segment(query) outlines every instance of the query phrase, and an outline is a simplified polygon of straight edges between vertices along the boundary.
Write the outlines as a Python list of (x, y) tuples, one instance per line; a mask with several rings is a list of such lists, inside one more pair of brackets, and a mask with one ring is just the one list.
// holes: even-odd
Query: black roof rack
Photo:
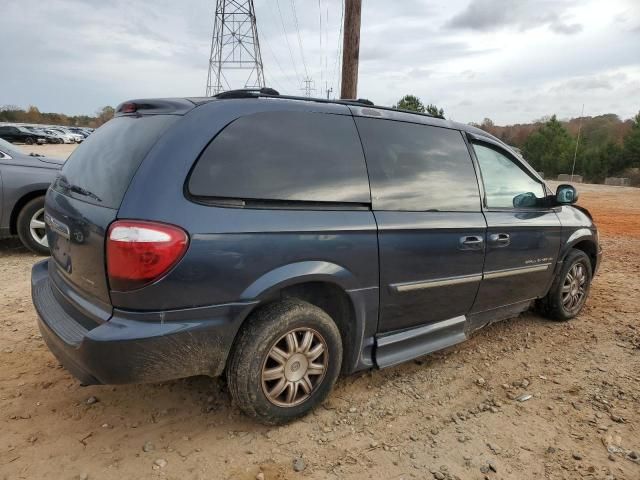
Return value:
[(220, 99), (237, 98), (242, 98), (255, 97), (263, 95), (278, 96), (280, 95), (278, 91), (274, 89), (270, 88), (262, 87), (264, 88), (249, 88), (232, 90), (221, 92), (213, 97)]
[(372, 101), (363, 98), (355, 99), (336, 99), (334, 100), (321, 98), (281, 95), (275, 89), (264, 87), (262, 88), (251, 88), (231, 90), (219, 93), (212, 98), (219, 99), (256, 98), (277, 98), (289, 100), (312, 101), (312, 102), (338, 104), (357, 106), (368, 106), (385, 110), (391, 110), (419, 115), (435, 118), (440, 118), (427, 113), (421, 113), (390, 107), (375, 105)]
[(367, 99), (361, 98), (353, 100), (343, 100), (349, 102), (356, 103), (369, 106), (375, 106), (374, 102), (371, 101)]

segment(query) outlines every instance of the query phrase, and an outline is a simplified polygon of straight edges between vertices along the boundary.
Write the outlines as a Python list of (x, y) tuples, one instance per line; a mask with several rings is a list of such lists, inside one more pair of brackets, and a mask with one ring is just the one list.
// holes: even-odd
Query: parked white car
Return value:
[(52, 127), (48, 130), (51, 130), (57, 132), (65, 139), (65, 143), (81, 143), (84, 138), (80, 135), (69, 131), (60, 127)]
[(67, 144), (75, 143), (75, 140), (69, 135), (67, 135), (60, 131), (52, 129), (45, 129), (44, 132), (48, 134), (53, 135), (59, 138), (64, 142), (62, 143), (69, 143)]

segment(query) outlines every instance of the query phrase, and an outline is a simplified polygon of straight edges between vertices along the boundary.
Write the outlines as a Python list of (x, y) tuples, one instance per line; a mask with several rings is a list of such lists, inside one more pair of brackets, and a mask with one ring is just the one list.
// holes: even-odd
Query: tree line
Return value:
[(37, 107), (31, 106), (26, 110), (16, 106), (10, 105), (0, 106), (0, 122), (40, 124), (97, 128), (112, 118), (115, 112), (114, 108), (110, 106), (106, 106), (98, 110), (94, 116), (84, 115), (71, 116), (58, 113), (48, 113), (40, 112)]
[[(636, 169), (640, 168), (640, 112), (632, 119), (622, 120), (615, 114), (606, 114), (593, 117), (585, 117), (562, 121), (554, 115), (531, 123), (502, 126), (495, 125), (491, 119), (485, 118), (481, 124), (472, 124), (499, 138), (507, 144), (518, 148), (529, 163), (548, 178), (554, 178), (561, 173), (570, 173), (575, 155), (575, 174), (581, 175), (589, 182), (602, 182), (607, 176), (623, 176), (640, 177)], [(40, 112), (37, 107), (31, 106), (25, 110), (16, 106), (7, 105), (0, 107), (0, 122), (45, 124), (89, 127), (96, 128), (113, 118), (115, 108), (106, 106), (98, 110), (94, 116), (84, 115), (70, 116), (65, 114)], [(406, 95), (395, 104), (394, 108), (414, 111), (445, 119), (444, 110), (433, 104), (425, 105), (416, 95)]]
[(519, 148), (527, 161), (536, 169), (543, 172), (547, 178), (554, 178), (561, 173), (570, 173), (575, 159), (575, 173), (582, 176), (589, 182), (598, 183), (611, 176), (628, 176), (635, 177), (639, 174), (630, 169), (640, 168), (640, 112), (632, 119), (622, 120), (615, 114), (607, 114), (561, 121), (554, 115), (529, 124), (521, 124), (506, 126), (497, 126), (489, 119), (485, 119), (478, 127), (499, 138), (506, 143)]
[[(556, 178), (558, 174), (571, 172), (575, 156), (575, 174), (582, 175), (587, 182), (598, 183), (610, 176), (625, 176), (632, 177), (632, 182), (640, 182), (640, 174), (637, 170), (640, 166), (640, 112), (632, 119), (622, 120), (615, 114), (607, 114), (591, 117), (582, 117), (564, 121), (558, 120), (555, 115), (530, 123), (505, 126), (497, 126), (489, 117), (479, 124), (472, 124), (497, 137), (509, 145), (518, 148), (529, 163), (548, 178)], [(406, 95), (393, 107), (430, 114), (444, 119), (444, 110), (433, 105), (425, 106), (419, 98), (413, 95)]]

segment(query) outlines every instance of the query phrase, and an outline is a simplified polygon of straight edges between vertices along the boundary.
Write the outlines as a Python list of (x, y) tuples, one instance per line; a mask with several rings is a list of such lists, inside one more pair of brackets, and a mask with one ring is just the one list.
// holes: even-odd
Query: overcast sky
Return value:
[[(487, 116), (499, 124), (526, 122), (554, 113), (563, 118), (578, 116), (584, 103), (586, 116), (614, 112), (627, 119), (640, 110), (640, 0), (363, 0), (359, 95), (382, 105), (391, 105), (407, 92), (418, 95), (425, 103), (434, 103), (443, 108), (447, 117), (464, 122), (479, 122)], [(127, 98), (166, 96), (202, 96), (205, 91), (215, 0), (0, 0), (0, 105), (37, 106), (40, 110), (74, 114), (93, 113), (103, 105), (116, 105)], [(305, 73), (314, 80), (315, 94), (324, 97), (325, 84), (336, 94), (339, 90), (340, 64), (336, 64), (342, 0), (254, 0), (267, 84), (287, 94), (300, 94)], [(296, 6), (300, 38), (296, 30), (292, 4)]]

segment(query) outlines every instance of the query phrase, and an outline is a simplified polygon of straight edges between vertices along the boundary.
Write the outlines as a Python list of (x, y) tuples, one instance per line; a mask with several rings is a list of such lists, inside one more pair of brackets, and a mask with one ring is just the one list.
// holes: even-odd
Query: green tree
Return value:
[(535, 169), (544, 171), (546, 176), (554, 176), (560, 173), (569, 173), (571, 166), (573, 148), (575, 148), (574, 140), (570, 136), (568, 132), (564, 127), (557, 119), (554, 114), (550, 119), (543, 124), (538, 130), (529, 136), (524, 145), (523, 152), (524, 156)]
[(426, 113), (427, 113), (435, 117), (441, 118), (444, 119), (444, 110), (432, 104), (429, 104), (426, 108)]
[(392, 108), (414, 111), (420, 113), (426, 113), (432, 116), (444, 119), (444, 111), (442, 108), (438, 108), (436, 105), (430, 104), (425, 107), (421, 100), (415, 95), (407, 94), (399, 100), (397, 104)]
[(25, 120), (26, 122), (33, 123), (38, 123), (41, 119), (42, 115), (38, 108), (34, 106), (29, 106), (29, 107), (26, 113)]
[(97, 122), (98, 126), (105, 123), (111, 119), (112, 119), (115, 113), (115, 109), (110, 106), (106, 106), (97, 112), (96, 111)]
[(578, 154), (578, 158), (576, 167), (576, 171), (584, 175), (589, 182), (603, 182), (606, 177), (621, 170), (620, 164), (622, 151), (621, 147), (613, 142), (608, 143), (586, 148), (583, 152)]
[(623, 140), (623, 148), (622, 155), (624, 167), (640, 167), (640, 111), (635, 117), (631, 129), (625, 136)]
[(5, 105), (0, 107), (0, 122), (31, 123), (53, 125), (71, 125), (80, 126), (97, 127), (104, 123), (113, 117), (114, 111), (113, 107), (105, 107), (96, 113), (97, 117), (92, 117), (85, 115), (73, 116), (57, 113), (40, 112), (36, 106), (30, 106), (26, 111), (15, 105)]
[(418, 97), (410, 94), (407, 94), (398, 101), (394, 108), (413, 111), (421, 113), (425, 113), (425, 106)]

